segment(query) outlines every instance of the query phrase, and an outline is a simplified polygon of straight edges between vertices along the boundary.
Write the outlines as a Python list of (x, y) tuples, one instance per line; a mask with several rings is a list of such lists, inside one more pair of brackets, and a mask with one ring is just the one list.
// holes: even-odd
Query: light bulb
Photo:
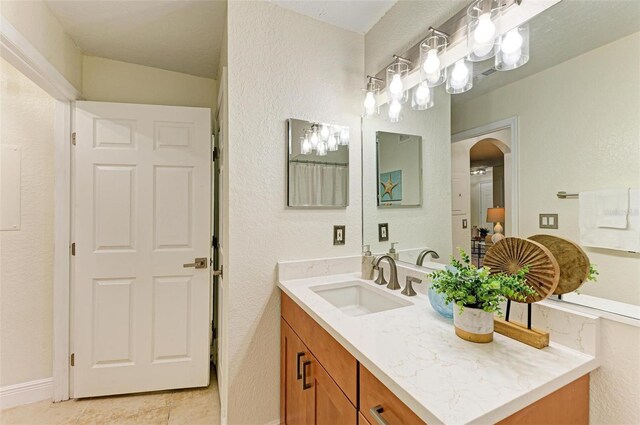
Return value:
[(403, 84), (401, 79), (400, 74), (396, 73), (393, 77), (391, 82), (389, 86), (390, 93), (394, 96), (397, 97), (402, 95), (403, 91)]
[(423, 106), (429, 103), (431, 95), (429, 88), (422, 84), (419, 84), (416, 90), (415, 95), (415, 101), (419, 106)]
[(473, 49), (473, 53), (479, 58), (487, 56), (492, 50), (495, 44), (491, 43), (486, 43), (484, 44), (474, 44)]
[(327, 154), (327, 145), (326, 143), (321, 141), (321, 142), (318, 143), (316, 154), (318, 156), (326, 156)]
[(365, 115), (370, 116), (375, 113), (376, 104), (376, 100), (373, 92), (372, 91), (368, 91), (365, 97), (364, 104)]
[(503, 53), (502, 56), (502, 61), (503, 61), (505, 65), (511, 66), (515, 65), (518, 61), (520, 61), (522, 54), (521, 49), (519, 49), (512, 53)]
[(522, 46), (523, 42), (523, 38), (520, 34), (518, 28), (515, 28), (507, 33), (502, 40), (501, 46), (501, 50), (507, 55), (513, 54), (520, 50)]
[(349, 129), (345, 127), (340, 130), (339, 137), (339, 141), (340, 145), (348, 145), (350, 140)]
[(388, 113), (389, 117), (392, 122), (397, 122), (399, 119), (401, 109), (401, 105), (399, 101), (395, 100), (393, 100), (390, 104)]
[(311, 146), (309, 140), (305, 137), (300, 137), (301, 145), (301, 154), (305, 155), (310, 153), (311, 149)]
[(330, 134), (328, 138), (327, 145), (328, 152), (329, 151), (337, 151), (338, 149), (338, 143), (334, 134)]
[(474, 40), (479, 44), (484, 44), (490, 42), (494, 38), (496, 31), (496, 25), (492, 22), (490, 13), (485, 13), (480, 15), (478, 19), (478, 24), (474, 32)]
[(435, 74), (439, 73), (440, 67), (441, 62), (438, 56), (437, 49), (432, 49), (427, 53), (427, 57), (424, 63), (423, 68), (425, 72), (429, 75)]
[(329, 130), (328, 126), (324, 125), (321, 127), (320, 136), (323, 141), (326, 141), (328, 138), (329, 134)]
[(311, 145), (313, 150), (317, 149), (319, 141), (317, 131), (314, 130), (311, 135), (310, 140)]
[(454, 66), (454, 68), (451, 74), (450, 83), (451, 87), (455, 89), (461, 89), (467, 84), (469, 76), (469, 71), (464, 62), (464, 60), (459, 60)]

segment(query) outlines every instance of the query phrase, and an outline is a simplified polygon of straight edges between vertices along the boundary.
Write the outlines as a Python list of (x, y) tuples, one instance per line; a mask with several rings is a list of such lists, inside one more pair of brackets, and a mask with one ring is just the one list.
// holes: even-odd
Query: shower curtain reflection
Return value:
[(348, 202), (348, 167), (346, 164), (312, 163), (299, 162), (291, 161), (289, 165), (289, 186), (290, 206), (346, 207)]

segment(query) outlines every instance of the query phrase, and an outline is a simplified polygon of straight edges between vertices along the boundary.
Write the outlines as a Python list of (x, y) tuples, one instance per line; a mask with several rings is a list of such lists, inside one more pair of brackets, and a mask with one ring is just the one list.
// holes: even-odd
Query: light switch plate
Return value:
[(544, 213), (546, 214), (539, 214), (539, 228), (544, 229), (558, 229), (558, 214), (548, 214)]
[(389, 241), (389, 234), (388, 223), (379, 223), (378, 226), (378, 230), (379, 242)]
[(468, 223), (467, 219), (463, 219), (462, 222), (462, 227), (463, 229), (467, 229), (468, 225)]
[(344, 245), (345, 243), (345, 238), (346, 226), (344, 225), (334, 225), (333, 230), (333, 245)]

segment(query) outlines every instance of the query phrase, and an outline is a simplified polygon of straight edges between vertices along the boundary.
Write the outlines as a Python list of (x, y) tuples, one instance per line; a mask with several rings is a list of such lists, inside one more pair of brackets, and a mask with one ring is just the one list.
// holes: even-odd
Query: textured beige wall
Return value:
[(150, 104), (178, 106), (208, 107), (213, 109), (217, 98), (217, 81), (213, 79), (194, 76), (176, 72), (92, 56), (83, 56), (83, 72), (82, 95), (86, 100), (95, 101)]
[(0, 387), (51, 377), (52, 369), (53, 224), (54, 178), (54, 101), (51, 97), (2, 59), (0, 73), (0, 96), (1, 144), (21, 145), (21, 229), (17, 231), (1, 231), (0, 236)]
[[(454, 133), (516, 115), (519, 116), (520, 160), (520, 235), (538, 234), (538, 213), (559, 213), (559, 229), (544, 231), (578, 241), (578, 202), (574, 200), (558, 200), (554, 194), (562, 189), (570, 192), (613, 187), (640, 187), (640, 114), (640, 33), (636, 33), (453, 108), (452, 113), (452, 128)], [(591, 385), (591, 422), (595, 424), (640, 424), (640, 328), (604, 319), (601, 335), (602, 343), (601, 349), (602, 367), (594, 373)], [(640, 258), (637, 254), (586, 248), (587, 254), (600, 270), (600, 282), (587, 284), (580, 289), (583, 293), (640, 305)]]
[[(223, 291), (227, 291), (227, 326), (228, 350), (226, 354), (228, 377), (228, 423), (233, 424), (262, 424), (279, 420), (279, 344), (280, 296), (276, 284), (276, 262), (282, 260), (352, 255), (361, 253), (360, 147), (360, 104), (363, 73), (363, 36), (322, 23), (266, 2), (229, 2), (228, 15), (228, 44), (229, 144), (226, 148), (228, 179), (225, 189), (228, 196), (228, 240), (224, 241), (225, 271)], [(286, 119), (291, 117), (347, 125), (351, 129), (349, 203), (347, 209), (315, 210), (286, 209)], [(346, 246), (332, 246), (332, 227), (335, 223), (346, 225)]]
[(79, 92), (82, 86), (82, 54), (74, 42), (66, 33), (58, 21), (49, 9), (45, 2), (40, 0), (1, 0), (0, 5), (0, 14), (10, 22)]

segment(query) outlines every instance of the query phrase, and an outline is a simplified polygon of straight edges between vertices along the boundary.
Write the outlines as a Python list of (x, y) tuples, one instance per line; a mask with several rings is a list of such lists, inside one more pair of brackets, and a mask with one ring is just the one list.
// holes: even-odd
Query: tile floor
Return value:
[(159, 392), (144, 394), (93, 398), (56, 403), (45, 401), (0, 411), (0, 425), (93, 425), (109, 424), (126, 425), (132, 424), (139, 425), (196, 425), (200, 424), (215, 425), (220, 424), (220, 411), (218, 387), (214, 373), (212, 373), (210, 387), (193, 389)]

